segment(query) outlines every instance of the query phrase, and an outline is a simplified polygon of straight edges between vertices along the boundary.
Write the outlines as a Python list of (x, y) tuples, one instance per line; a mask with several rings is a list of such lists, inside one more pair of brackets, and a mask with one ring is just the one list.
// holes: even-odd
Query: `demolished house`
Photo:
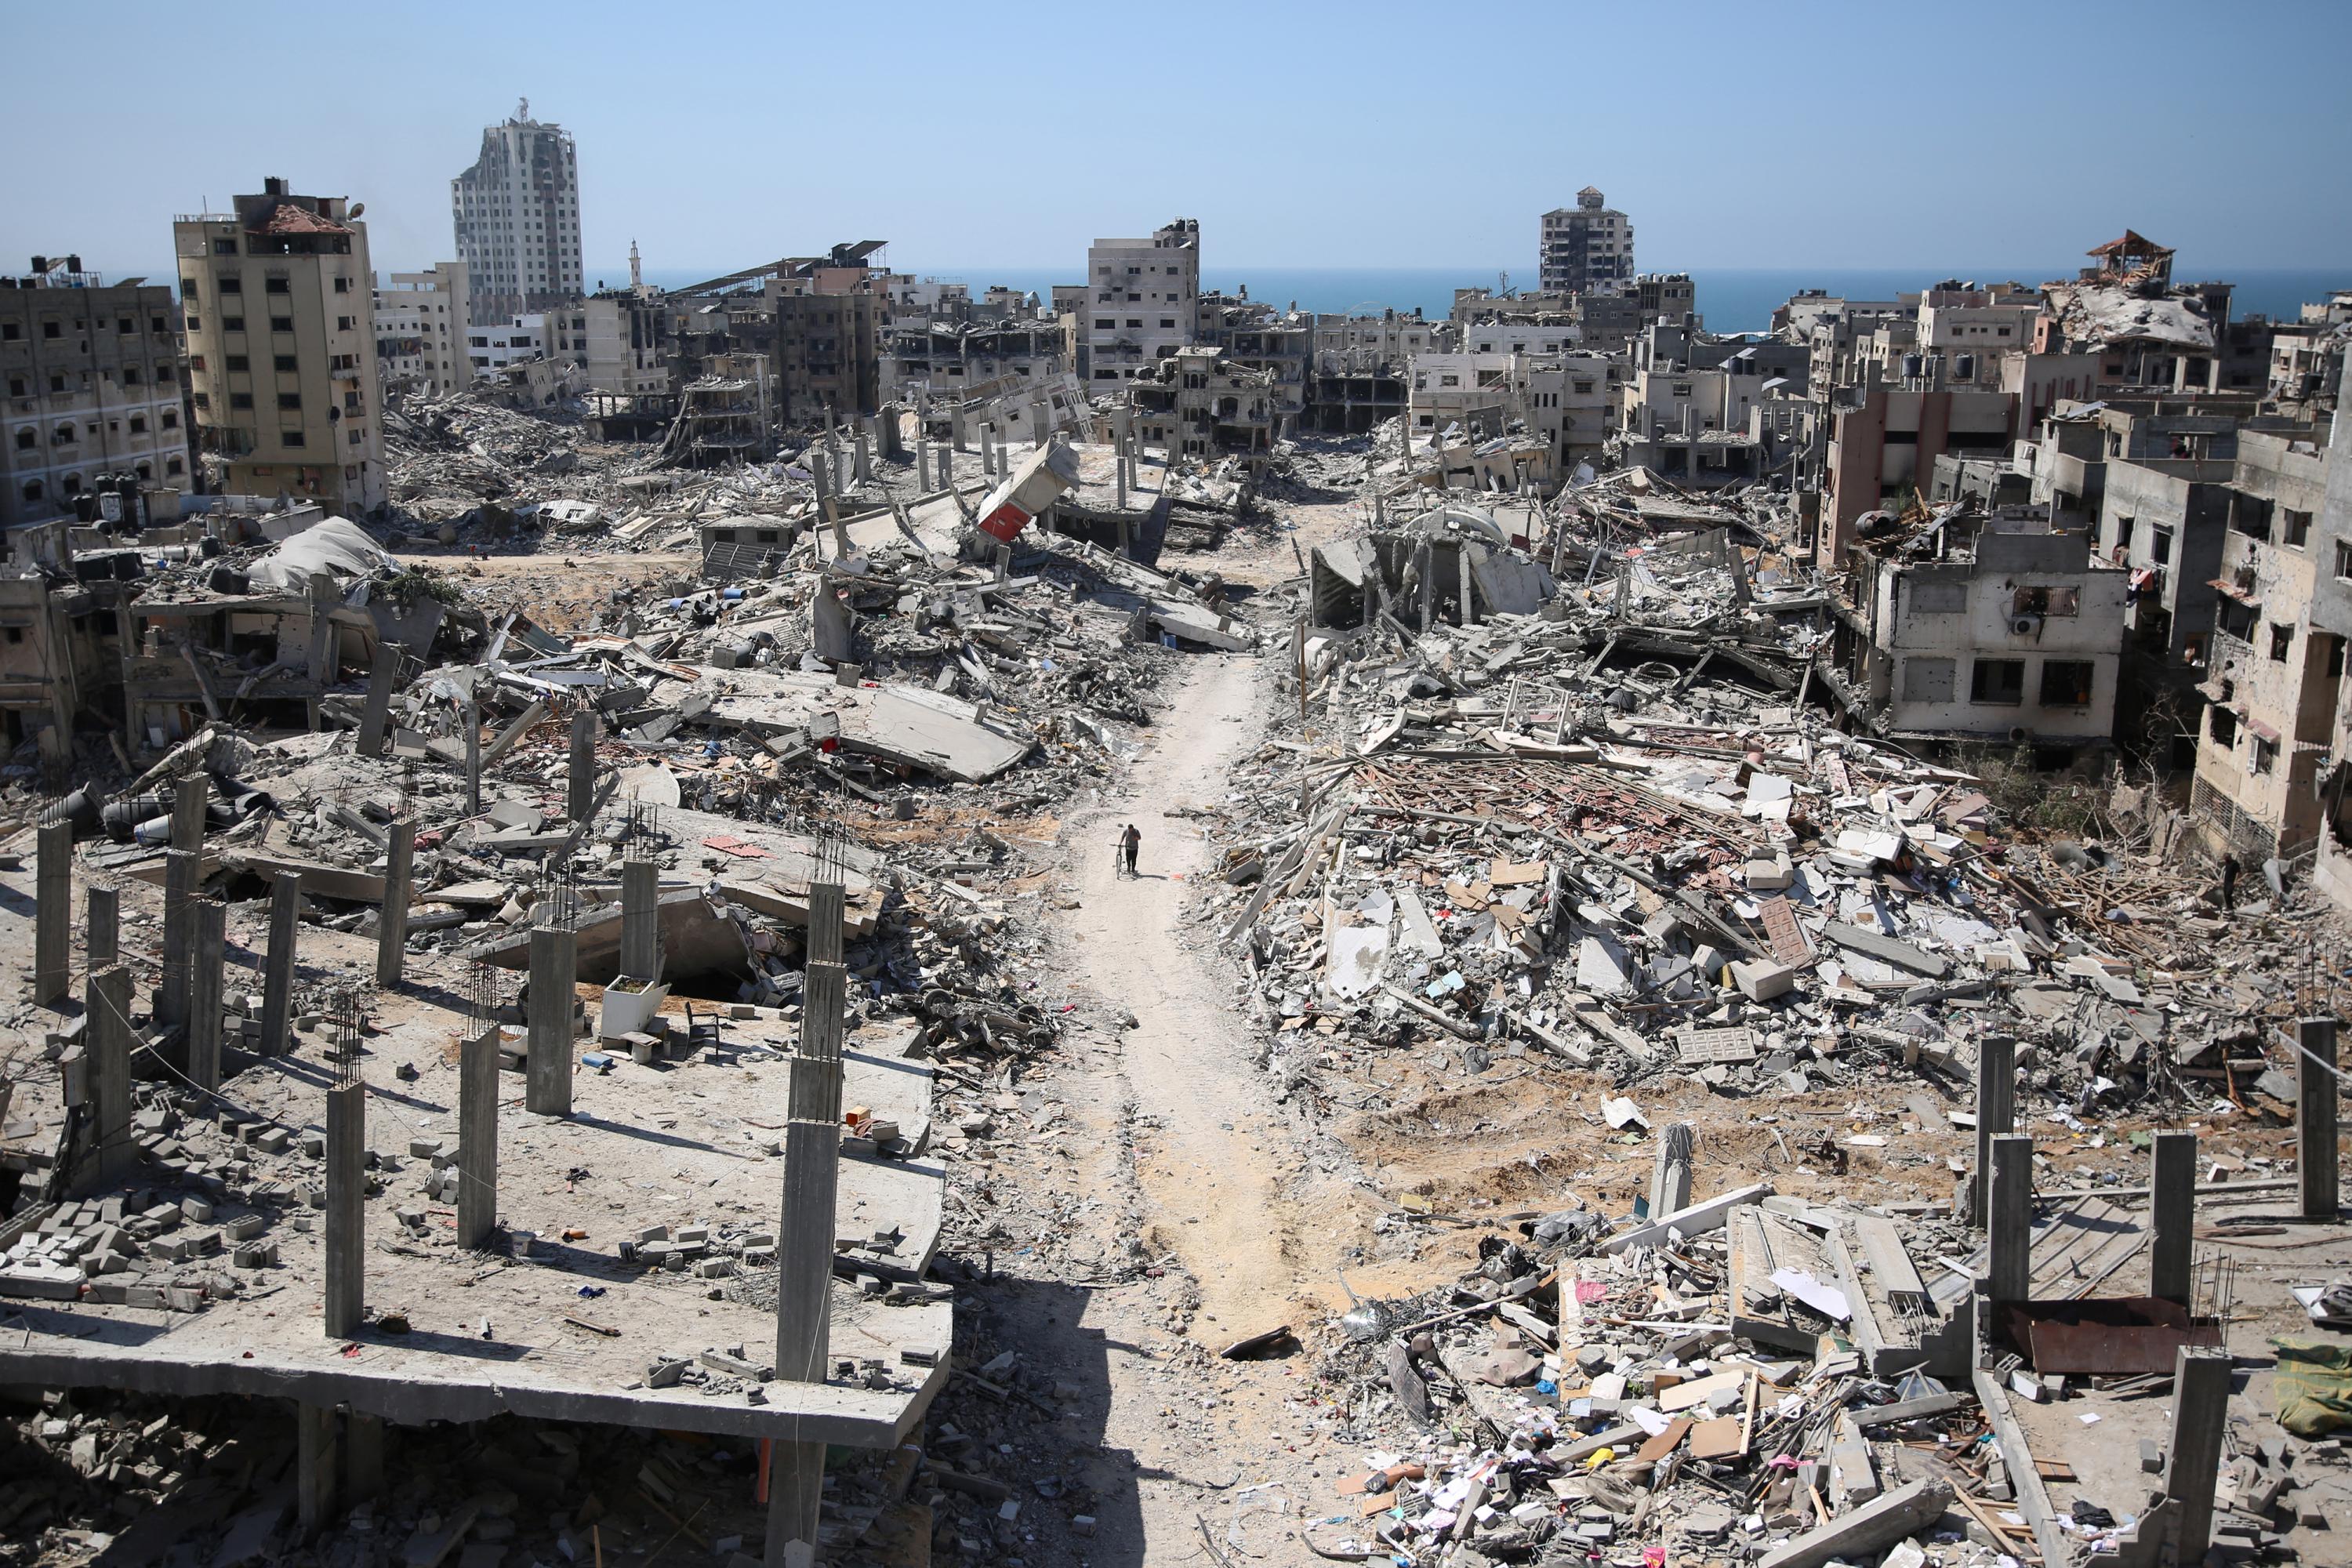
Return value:
[[(2326, 1468), (2291, 1468), (2284, 1445), (2219, 1466), (2228, 1389), (2226, 1271), (2190, 1264), (2200, 1132), (2134, 1133), (2110, 1188), (2038, 1178), (2028, 1115), (2089, 1131), (2106, 1117), (2209, 1115), (2229, 1145), (2241, 1105), (2276, 1125), (2300, 1079), (2335, 1100), (2333, 1020), (2258, 1026), (2224, 996), (2230, 967), (2180, 951), (2227, 934), (2232, 956), (2275, 940), (2170, 900), (2101, 847), (2016, 841), (1979, 780), (1840, 724), (1824, 678), (1851, 626), (1829, 592), (1754, 540), (1786, 533), (1786, 516), (1684, 501), (1661, 523), (1604, 482), (1517, 543), (1450, 509), (1318, 550), (1298, 679), (1308, 742), (1263, 747), (1220, 844), (1222, 938), (1241, 969), (1276, 1093), (1441, 1131), (1471, 1164), (1503, 1101), (1593, 1085), (1590, 1107), (1537, 1147), (1547, 1200), (1513, 1215), (1403, 1192), (1374, 1228), (1396, 1241), (1474, 1230), (1478, 1265), (1447, 1289), (1353, 1305), (1318, 1338), (1323, 1375), (1352, 1390), (1335, 1426), (1370, 1456), (1308, 1534), (1318, 1556), (1435, 1562), (1464, 1547), (1487, 1561), (1749, 1560), (1774, 1564), (2042, 1562), (2238, 1559), (2281, 1552), (2278, 1499), (2309, 1486), (2305, 1516), (2336, 1493)], [(1899, 648), (1924, 647), (1913, 615), (1994, 656), (2038, 632), (2052, 654), (2115, 656), (2124, 574), (2089, 566), (2082, 538), (1955, 512), (1866, 542), (1859, 621)], [(2145, 1494), (2053, 1459), (2053, 1400), (2087, 1424), (2170, 1379), (2169, 1435), (2141, 1445)], [(1540, 590), (1524, 608), (1418, 617), (1405, 591), (1444, 553), (1508, 556)], [(2297, 1138), (2306, 1197), (2335, 1216), (2333, 1114)], [(1776, 1111), (1825, 1089), (1844, 1097), (1843, 1131), (1783, 1138)], [(1643, 1104), (1697, 1094), (1727, 1108), (1720, 1122), (1654, 1120)], [(1615, 1151), (1580, 1170), (1550, 1163), (1581, 1121)], [(2238, 1204), (2295, 1204), (2289, 1182), (2245, 1181)], [(1889, 1178), (1906, 1166), (1955, 1195), (1915, 1201)]]

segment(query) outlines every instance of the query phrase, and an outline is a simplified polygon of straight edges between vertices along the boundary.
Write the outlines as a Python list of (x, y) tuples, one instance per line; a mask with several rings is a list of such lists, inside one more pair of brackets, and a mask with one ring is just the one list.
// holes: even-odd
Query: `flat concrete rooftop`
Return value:
[[(284, 1057), (233, 1059), (218, 1101), (182, 1082), (161, 1101), (141, 1086), (140, 1164), (124, 1179), (0, 1224), (0, 1382), (184, 1394), (221, 1392), (277, 1395), (410, 1423), (513, 1414), (877, 1447), (901, 1441), (946, 1376), (951, 1311), (941, 1289), (919, 1283), (938, 1238), (945, 1169), (927, 1156), (930, 1070), (907, 1057), (908, 1031), (874, 1026), (848, 1037), (844, 1103), (898, 1124), (910, 1157), (841, 1161), (828, 1383), (803, 1384), (756, 1377), (776, 1360), (774, 1298), (788, 1053), (797, 1027), (773, 1013), (723, 1022), (720, 1047), (641, 1066), (619, 1052), (605, 1073), (577, 1065), (594, 1043), (577, 1042), (572, 1114), (560, 1119), (525, 1111), (521, 1073), (500, 1072), (498, 1211), (502, 1227), (483, 1251), (461, 1250), (436, 1161), (456, 1152), (461, 963), (414, 953), (404, 991), (373, 995), (361, 1055), (373, 1189), (364, 1205), (367, 1327), (349, 1342), (321, 1333), (323, 1213), (316, 1205), (326, 1091), (335, 1076), (326, 1028), (298, 1029)], [(53, 1144), (61, 1121), (57, 1068), (39, 1061), (41, 1034), (71, 1024), (82, 994), (77, 953), (75, 1003), (64, 1016), (19, 1005), (14, 1024), (35, 1062), (6, 1117), (19, 1152)], [(367, 974), (373, 940), (306, 925), (300, 934), (297, 998)], [(0, 955), (29, 965), (33, 870), (0, 871)], [(258, 991), (265, 905), (231, 908), (226, 992)], [(124, 885), (123, 952), (142, 974), (133, 1020), (142, 1012), (154, 966), (143, 957), (156, 891)], [(682, 1356), (693, 1371), (668, 1387), (647, 1386), (655, 1363)], [(751, 1375), (695, 1359), (740, 1348)], [(102, 1250), (116, 1258), (93, 1274), (81, 1260)], [(404, 1333), (380, 1326), (384, 1312), (404, 1315)]]

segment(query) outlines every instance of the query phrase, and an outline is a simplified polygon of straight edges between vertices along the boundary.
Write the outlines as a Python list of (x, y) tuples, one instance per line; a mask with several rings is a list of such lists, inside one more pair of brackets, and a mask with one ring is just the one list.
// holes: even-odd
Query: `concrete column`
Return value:
[(2150, 1295), (2186, 1306), (2190, 1302), (2198, 1137), (2190, 1131), (2157, 1131), (2153, 1138)]
[(953, 487), (953, 448), (942, 447), (936, 449), (937, 468), (936, 488), (948, 489)]
[[(308, 585), (310, 614), (310, 626), (306, 670), (311, 684), (320, 690), (334, 683), (339, 670), (340, 639), (331, 616), (341, 601), (341, 594), (331, 574), (322, 572), (310, 574)], [(308, 700), (311, 729), (318, 729), (318, 698)]]
[(482, 810), (481, 784), (484, 763), (481, 737), (482, 723), (478, 700), (469, 697), (467, 704), (464, 738), (465, 749), (465, 776), (467, 812), (478, 816)]
[(1690, 1121), (1675, 1122), (1663, 1129), (1658, 1140), (1649, 1201), (1651, 1220), (1677, 1212), (1689, 1205), (1693, 1184), (1695, 1152), (1695, 1126)]
[(35, 963), (33, 1002), (39, 1006), (56, 1006), (65, 1000), (70, 990), (70, 895), (73, 835), (72, 822), (61, 816), (39, 825), (37, 838)]
[(623, 912), (619, 963), (620, 975), (652, 982), (659, 979), (663, 953), (658, 901), (658, 868), (651, 860), (632, 857), (622, 863), (621, 879)]
[(868, 436), (866, 428), (860, 427), (856, 434), (853, 449), (855, 482), (862, 485), (869, 482), (871, 478), (871, 457)]
[(470, 1250), (486, 1245), (498, 1221), (499, 1026), (494, 1022), (460, 1044), (458, 1192), (456, 1207), (458, 1246)]
[(111, 965), (118, 962), (120, 948), (120, 896), (117, 888), (91, 885), (87, 890), (86, 970), (93, 971)]
[(209, 792), (207, 776), (199, 771), (176, 780), (171, 816), (171, 848), (200, 853), (205, 837), (206, 809)]
[[(845, 1004), (845, 973), (842, 963), (844, 898), (839, 882), (821, 879), (811, 885), (801, 1049), (790, 1065), (782, 1213), (779, 1232), (779, 1276), (776, 1363), (779, 1378), (807, 1383), (823, 1382), (828, 1368), (833, 1243), (835, 1235), (842, 1089), (841, 1047)], [(824, 1445), (777, 1442), (772, 1447), (767, 1563), (784, 1563), (794, 1542), (815, 1543), (824, 1462)]]
[(259, 1052), (264, 1058), (282, 1055), (288, 1047), (291, 995), (297, 963), (297, 944), (300, 900), (300, 874), (285, 869), (276, 874), (273, 883), (264, 975), (264, 999)]
[(373, 757), (383, 753), (387, 732), (390, 709), (401, 660), (406, 650), (400, 644), (378, 642), (364, 704), (357, 747), (360, 755)]
[(931, 489), (929, 445), (927, 438), (919, 438), (917, 448), (917, 460), (919, 493), (925, 493)]
[(349, 1061), (338, 1064), (338, 1079), (326, 1093), (324, 1184), (325, 1187), (324, 1237), (325, 1272), (322, 1327), (326, 1338), (344, 1341), (357, 1334), (364, 1317), (365, 1087)]
[(342, 1474), (345, 1503), (355, 1504), (369, 1500), (382, 1494), (384, 1479), (385, 1421), (381, 1417), (353, 1411), (344, 1416)]
[(323, 1529), (336, 1510), (341, 1467), (338, 1417), (331, 1408), (299, 1403), (295, 1406), (298, 1433), (297, 1507), (299, 1523), (305, 1532)]
[(598, 725), (596, 714), (584, 705), (572, 716), (569, 745), (568, 815), (574, 825), (587, 822), (593, 809), (595, 772), (594, 745)]
[(536, 1114), (568, 1116), (571, 1112), (576, 999), (576, 932), (539, 924), (530, 932), (526, 1098), (526, 1109)]
[(2226, 1428), (2231, 1363), (2226, 1351), (2182, 1348), (2176, 1352), (2172, 1429), (2162, 1489), (2167, 1499), (2180, 1505), (2177, 1549), (2168, 1562), (2201, 1565), (2210, 1546), (2219, 1470)]
[(777, 1564), (782, 1568), (803, 1568), (815, 1563), (825, 1445), (775, 1439), (771, 1444), (769, 1518), (763, 1563)]
[(131, 1092), (130, 1077), (131, 982), (129, 970), (119, 964), (87, 976), (86, 1028), (89, 1054), (90, 1124), (85, 1131), (85, 1166), (100, 1187), (126, 1178), (135, 1167), (136, 1147), (131, 1135)]
[(961, 452), (968, 450), (968, 436), (966, 416), (963, 408), (960, 404), (950, 409), (953, 451)]
[(186, 1030), (189, 1077), (202, 1089), (217, 1091), (222, 1079), (223, 1019), (226, 906), (221, 900), (198, 900), (194, 902)]
[(1009, 580), (1013, 552), (1011, 545), (1006, 542), (998, 542), (993, 546), (992, 556), (994, 581), (998, 584), (1004, 584)]
[[(1995, 1306), (2029, 1299), (2031, 1273), (2032, 1169), (2032, 1142), (2029, 1135), (2003, 1134), (1992, 1140), (1987, 1231), (1990, 1244), (1988, 1272), (1989, 1298)], [(1991, 1325), (1986, 1325), (1979, 1333), (1990, 1333)]]
[(375, 974), (379, 989), (397, 989), (402, 982), (409, 913), (413, 894), (414, 824), (404, 816), (395, 816), (387, 827), (387, 849), (383, 900), (381, 906)]
[(2302, 1218), (2334, 1223), (2338, 1214), (2338, 1133), (2340, 1082), (2337, 1077), (2336, 1021), (2327, 1016), (2298, 1020), (2297, 1088), (2298, 1093), (2297, 1150)]
[(160, 1024), (175, 1025), (185, 1022), (193, 910), (198, 879), (199, 852), (173, 847), (166, 851), (161, 987), (153, 1014)]
[(1976, 1092), (1976, 1162), (1969, 1193), (1969, 1224), (1981, 1229), (1987, 1222), (1991, 1141), (2015, 1131), (2015, 1041), (2007, 1034), (1988, 1034), (1979, 1039)]

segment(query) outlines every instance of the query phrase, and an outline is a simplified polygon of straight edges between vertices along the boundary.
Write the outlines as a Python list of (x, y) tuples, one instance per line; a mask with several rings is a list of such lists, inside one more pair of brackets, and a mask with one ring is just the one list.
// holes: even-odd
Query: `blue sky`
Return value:
[(2339, 80), (2340, 6), (2273, 0), (2233, 4), (1875, 5), (1282, 4), (1142, 6), (439, 4), (35, 6), (19, 0), (0, 11), (16, 148), (0, 165), (0, 266), (68, 249), (110, 274), (165, 268), (171, 219), (284, 174), (299, 191), (363, 199), (378, 269), (420, 266), (452, 254), (446, 185), (520, 95), (578, 139), (588, 276), (617, 282), (633, 236), (654, 268), (729, 269), (851, 238), (888, 238), (893, 264), (918, 272), (1078, 267), (1091, 236), (1139, 234), (1178, 214), (1200, 218), (1212, 266), (1532, 268), (1537, 216), (1591, 183), (1633, 216), (1643, 268), (1898, 267), (1958, 272), (2078, 252), (2130, 226), (2179, 248), (2190, 271), (2352, 265), (2352, 96)]

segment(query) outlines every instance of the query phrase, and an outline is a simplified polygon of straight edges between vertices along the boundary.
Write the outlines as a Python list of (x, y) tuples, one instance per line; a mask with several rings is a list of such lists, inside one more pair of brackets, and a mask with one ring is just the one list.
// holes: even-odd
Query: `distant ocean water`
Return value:
[[(1720, 332), (1760, 331), (1768, 328), (1773, 309), (1809, 287), (1853, 298), (1888, 299), (1952, 276), (1983, 284), (2013, 280), (2033, 285), (2063, 275), (2074, 263), (2063, 260), (2021, 268), (1692, 269), (1697, 305), (1708, 329)], [(1496, 287), (1501, 268), (1205, 268), (1203, 286), (1234, 293), (1245, 286), (1252, 299), (1322, 312), (1375, 312), (1387, 307), (1442, 319), (1451, 309), (1454, 288)], [(2182, 279), (2217, 278), (2236, 282), (2233, 315), (2260, 311), (2275, 319), (2294, 320), (2303, 302), (2323, 300), (2333, 289), (2352, 288), (2352, 262), (2338, 269), (2242, 268), (2181, 266), (2175, 274)], [(1079, 282), (1082, 268), (913, 268), (917, 275), (964, 282), (974, 294), (999, 283), (1047, 298), (1054, 284)], [(716, 275), (711, 271), (648, 269), (647, 282), (677, 288)], [(1508, 268), (1514, 288), (1531, 289), (1536, 281), (1532, 268)], [(625, 264), (604, 275), (608, 281), (626, 280)]]

